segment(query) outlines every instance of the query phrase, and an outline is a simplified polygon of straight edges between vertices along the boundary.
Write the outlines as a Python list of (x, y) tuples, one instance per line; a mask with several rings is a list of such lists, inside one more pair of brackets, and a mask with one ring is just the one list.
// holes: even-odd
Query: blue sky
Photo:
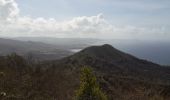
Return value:
[[(0, 0), (1, 5), (0, 6), (0, 10), (4, 12), (5, 11), (9, 13), (4, 13), (0, 14), (0, 17), (5, 18), (13, 24), (17, 24), (17, 27), (11, 28), (9, 22), (6, 26), (7, 29), (5, 30), (1, 32), (1, 36), (10, 35), (12, 32), (6, 30), (17, 31), (13, 33), (13, 36), (22, 36), (37, 35), (44, 36), (69, 37), (75, 35), (79, 37), (96, 37), (96, 36), (108, 38), (108, 37), (119, 38), (127, 38), (131, 37), (138, 38), (159, 39), (170, 39), (170, 19), (169, 21), (170, 15), (170, 0)], [(46, 30), (39, 30), (43, 27), (48, 29)], [(49, 26), (55, 26), (60, 28), (51, 27)], [(10, 7), (14, 9), (10, 11)], [(14, 13), (12, 17), (11, 13)], [(32, 26), (36, 27), (38, 28), (33, 28)], [(13, 6), (16, 4), (18, 6)], [(25, 27), (21, 26), (24, 25)]]
[(17, 1), (21, 10), (21, 14), (24, 15), (29, 15), (35, 17), (42, 17), (42, 16), (46, 18), (53, 17), (60, 20), (71, 19), (69, 18), (80, 16), (91, 16), (96, 15), (100, 13), (103, 13), (106, 18), (114, 22), (116, 20), (117, 23), (123, 23), (122, 20), (125, 22), (134, 24), (134, 23), (138, 24), (143, 23), (149, 24), (147, 23), (151, 22), (151, 24), (168, 24), (170, 21), (168, 20), (170, 16), (170, 1), (168, 0), (49, 0), (19, 0)]

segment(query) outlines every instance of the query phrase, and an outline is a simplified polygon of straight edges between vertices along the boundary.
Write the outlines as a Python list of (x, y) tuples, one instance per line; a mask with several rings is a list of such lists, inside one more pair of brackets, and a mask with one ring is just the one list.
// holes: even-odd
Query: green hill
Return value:
[(109, 100), (170, 100), (170, 68), (161, 66), (148, 61), (142, 60), (128, 54), (122, 52), (116, 49), (109, 45), (106, 44), (101, 46), (95, 46), (89, 47), (73, 55), (59, 60), (54, 61), (48, 61), (34, 64), (30, 61), (24, 59), (20, 56), (13, 54), (8, 56), (0, 57), (0, 99), (3, 100), (65, 100), (72, 100), (75, 94), (75, 90), (79, 89), (80, 83), (80, 71), (83, 66), (89, 66), (93, 71), (97, 82), (101, 88), (108, 97)]

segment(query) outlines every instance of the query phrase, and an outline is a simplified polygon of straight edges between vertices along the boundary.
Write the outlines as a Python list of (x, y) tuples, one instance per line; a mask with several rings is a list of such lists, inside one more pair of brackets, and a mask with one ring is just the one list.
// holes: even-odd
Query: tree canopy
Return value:
[(79, 89), (76, 91), (76, 95), (75, 100), (107, 100), (107, 97), (106, 96), (101, 90), (98, 83), (97, 83), (95, 75), (93, 74), (91, 69), (87, 67), (83, 67), (81, 73), (80, 82), (81, 80), (80, 85)]

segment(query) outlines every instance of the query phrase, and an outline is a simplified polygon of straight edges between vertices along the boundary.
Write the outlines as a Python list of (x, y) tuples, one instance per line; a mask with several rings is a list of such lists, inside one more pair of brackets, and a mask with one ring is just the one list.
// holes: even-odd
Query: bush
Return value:
[(76, 91), (76, 95), (75, 100), (107, 100), (107, 98), (105, 94), (103, 93), (99, 87), (98, 83), (96, 82), (96, 78), (94, 74), (93, 74), (91, 69), (86, 67), (84, 67), (83, 69), (82, 67), (81, 75), (81, 79), (80, 77), (81, 83), (80, 81), (80, 86), (79, 90)]

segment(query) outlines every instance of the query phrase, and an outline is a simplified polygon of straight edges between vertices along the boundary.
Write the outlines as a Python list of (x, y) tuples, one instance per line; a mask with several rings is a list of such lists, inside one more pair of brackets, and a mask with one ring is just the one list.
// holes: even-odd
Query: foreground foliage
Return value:
[(107, 98), (105, 94), (103, 93), (99, 87), (98, 82), (97, 84), (96, 78), (93, 74), (91, 69), (86, 67), (84, 67), (83, 69), (82, 67), (81, 77), (81, 81), (79, 90), (78, 90), (76, 95), (75, 100), (107, 100)]
[[(170, 84), (162, 84), (160, 79), (157, 83), (153, 83), (152, 80), (146, 82), (145, 79), (141, 80), (128, 76), (124, 76), (120, 73), (121, 74), (110, 74), (103, 72), (105, 71), (97, 70), (100, 68), (93, 68), (95, 75), (95, 77), (90, 68), (83, 68), (80, 74), (81, 69), (79, 65), (74, 64), (75, 62), (64, 64), (59, 63), (59, 64), (54, 61), (38, 63), (34, 64), (27, 60), (22, 57), (15, 54), (3, 57), (0, 57), (0, 100), (69, 100), (73, 99), (74, 96), (76, 100), (135, 100), (170, 100)], [(75, 90), (79, 87), (77, 91), (75, 97)], [(105, 94), (102, 92), (104, 90)], [(107, 95), (107, 99), (106, 97), (105, 93)], [(80, 81), (79, 79), (80, 76)]]

